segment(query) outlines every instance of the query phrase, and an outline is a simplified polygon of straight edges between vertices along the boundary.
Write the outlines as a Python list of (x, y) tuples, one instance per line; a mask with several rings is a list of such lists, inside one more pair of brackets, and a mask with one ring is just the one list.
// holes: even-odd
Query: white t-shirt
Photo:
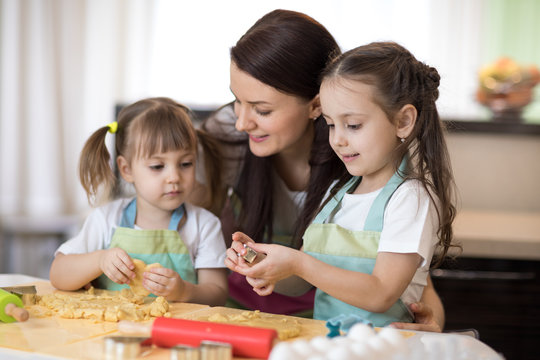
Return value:
[[(430, 264), (436, 244), (438, 240), (436, 234), (438, 221), (436, 209), (427, 192), (418, 180), (408, 180), (399, 186), (390, 199), (385, 210), (383, 227), (379, 242), (378, 252), (409, 253), (418, 253), (423, 259), (410, 284), (400, 298), (406, 305), (420, 300), (424, 287), (427, 283), (427, 278)], [(345, 194), (340, 205), (328, 218), (324, 223), (334, 223), (353, 231), (362, 231), (370, 208), (375, 199), (382, 189), (366, 194)]]
[[(188, 249), (193, 264), (195, 269), (206, 268), (224, 268), (225, 254), (226, 250), (219, 219), (209, 211), (185, 202), (185, 210), (186, 222), (179, 230), (180, 237)], [(81, 254), (109, 248), (114, 230), (120, 222), (124, 208), (129, 204), (132, 198), (125, 198), (113, 201), (92, 211), (86, 220), (79, 234), (61, 245), (57, 250), (55, 255), (59, 252), (66, 254)]]

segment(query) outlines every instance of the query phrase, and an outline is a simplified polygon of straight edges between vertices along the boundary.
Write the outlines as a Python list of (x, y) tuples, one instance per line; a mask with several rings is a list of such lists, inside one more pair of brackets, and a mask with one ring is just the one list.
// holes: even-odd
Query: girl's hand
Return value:
[(262, 260), (251, 266), (236, 266), (233, 270), (241, 274), (254, 279), (260, 279), (266, 282), (260, 286), (255, 286), (258, 288), (264, 287), (265, 285), (272, 284), (296, 274), (295, 267), (299, 260), (297, 256), (301, 253), (297, 250), (280, 245), (270, 244), (248, 243), (251, 248), (259, 253), (258, 258), (261, 256)]
[[(230, 248), (227, 249), (226, 254), (225, 264), (230, 270), (234, 271), (238, 268), (248, 268), (252, 265), (244, 260), (243, 256), (248, 252), (244, 245), (249, 246), (253, 248), (252, 244), (255, 244), (252, 239), (243, 233), (237, 232), (232, 235), (232, 242)], [(258, 262), (263, 258), (263, 254), (258, 254), (253, 264)]]
[(107, 277), (118, 284), (129, 284), (130, 280), (135, 277), (134, 271), (135, 267), (131, 258), (123, 249), (117, 248), (111, 248), (103, 251), (101, 257), (100, 255), (99, 264), (100, 268)]
[(275, 286), (276, 285), (265, 280), (256, 278), (246, 277), (247, 282), (253, 287), (253, 291), (257, 293), (260, 296), (266, 296), (271, 295), (274, 290)]
[(178, 273), (171, 269), (161, 267), (157, 267), (143, 273), (143, 286), (152, 293), (157, 296), (162, 296), (171, 301), (181, 298), (185, 288), (185, 283)]

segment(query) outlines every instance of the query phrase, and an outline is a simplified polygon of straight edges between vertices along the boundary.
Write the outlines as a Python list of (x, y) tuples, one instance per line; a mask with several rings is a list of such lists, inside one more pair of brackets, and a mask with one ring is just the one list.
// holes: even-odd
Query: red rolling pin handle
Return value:
[(277, 332), (273, 329), (260, 328), (227, 324), (171, 318), (160, 317), (155, 319), (152, 328), (152, 340), (155, 345), (163, 347), (172, 347), (178, 344), (197, 346), (204, 340), (212, 341), (225, 342), (231, 344), (233, 349), (233, 355), (241, 357), (267, 359), (272, 349), (274, 342), (277, 338)]

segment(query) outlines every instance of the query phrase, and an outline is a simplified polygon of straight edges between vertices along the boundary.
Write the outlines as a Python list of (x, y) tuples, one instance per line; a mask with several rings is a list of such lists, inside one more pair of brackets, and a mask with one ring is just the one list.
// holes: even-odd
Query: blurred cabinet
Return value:
[(507, 359), (540, 359), (540, 261), (532, 260), (516, 260), (460, 257), (455, 260), (448, 260), (438, 269), (432, 270), (433, 282), (444, 304), (446, 315), (445, 331), (468, 328), (478, 329), (482, 341), (501, 353)]

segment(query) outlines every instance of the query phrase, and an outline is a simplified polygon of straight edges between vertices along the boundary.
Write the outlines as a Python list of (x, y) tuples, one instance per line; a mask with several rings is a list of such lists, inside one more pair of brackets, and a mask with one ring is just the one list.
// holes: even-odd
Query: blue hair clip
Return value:
[(357, 315), (351, 314), (347, 315), (341, 314), (326, 321), (326, 326), (329, 330), (327, 337), (331, 338), (343, 335), (347, 333), (351, 327), (357, 323), (362, 323), (367, 325), (373, 328), (373, 324), (365, 319)]

